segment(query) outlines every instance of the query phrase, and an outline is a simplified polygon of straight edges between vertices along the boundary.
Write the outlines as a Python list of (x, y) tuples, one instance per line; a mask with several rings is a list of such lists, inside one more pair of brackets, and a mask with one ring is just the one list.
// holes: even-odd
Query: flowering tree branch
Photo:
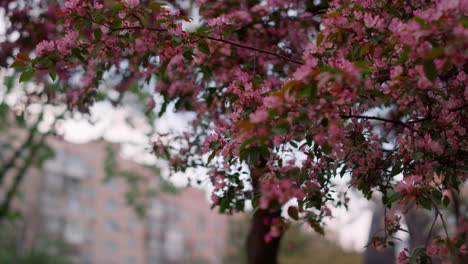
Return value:
[(369, 120), (375, 120), (382, 121), (382, 122), (395, 124), (403, 126), (409, 129), (414, 132), (418, 132), (415, 129), (406, 123), (398, 120), (395, 120), (378, 117), (372, 116), (354, 115), (341, 115), (340, 117), (344, 119), (355, 118)]

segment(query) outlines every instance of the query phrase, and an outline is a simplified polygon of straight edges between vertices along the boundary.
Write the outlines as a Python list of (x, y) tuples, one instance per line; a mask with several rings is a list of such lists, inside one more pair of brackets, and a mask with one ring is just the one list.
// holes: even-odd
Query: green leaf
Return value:
[(432, 201), (428, 198), (427, 198), (424, 197), (419, 199), (419, 202), (423, 207), (424, 208), (428, 210), (431, 210), (432, 208)]
[(426, 76), (429, 80), (433, 82), (436, 80), (437, 76), (437, 70), (433, 60), (425, 60), (424, 65), (424, 71)]
[(329, 144), (325, 143), (326, 144), (322, 145), (322, 149), (325, 154), (330, 154), (332, 152), (332, 148)]
[(295, 220), (299, 220), (298, 209), (298, 208), (294, 206), (290, 206), (287, 211), (289, 216)]
[(125, 7), (125, 3), (123, 2), (119, 2), (110, 9), (113, 14), (115, 14), (122, 10)]
[(215, 149), (208, 158), (207, 162), (207, 166), (209, 164), (216, 155), (217, 151)]
[(23, 67), (28, 65), (25, 61), (19, 60), (18, 60), (14, 62), (10, 65), (10, 68), (19, 67)]
[(32, 69), (27, 71), (26, 71), (22, 73), (20, 77), (19, 82), (25, 82), (30, 80), (33, 76), (35, 72), (36, 71)]
[(346, 172), (346, 171), (348, 167), (346, 164), (341, 170), (340, 175), (341, 179), (343, 177)]
[(393, 165), (391, 173), (391, 176), (393, 176), (397, 175), (403, 171), (402, 163), (399, 161), (398, 161)]
[(154, 2), (150, 4), (149, 7), (151, 9), (154, 11), (160, 11), (160, 10), (163, 6), (167, 5), (166, 3)]
[(317, 47), (318, 45), (319, 47), (321, 43), (322, 43), (324, 39), (324, 36), (321, 31), (317, 37), (316, 42)]
[(445, 207), (448, 207), (450, 203), (450, 198), (446, 196), (444, 196), (443, 201), (442, 201)]
[(446, 48), (439, 46), (441, 47), (434, 47), (428, 55), (427, 54), (426, 60), (432, 60), (436, 58), (442, 57), (444, 55), (445, 49)]
[(25, 53), (21, 52), (16, 55), (17, 58), (25, 61), (29, 61), (31, 60), (30, 57)]
[(260, 196), (261, 195), (255, 195), (253, 199), (252, 200), (252, 206), (253, 208), (257, 208), (259, 204)]
[(386, 207), (391, 208), (392, 204), (398, 200), (402, 197), (402, 194), (398, 192), (396, 192), (389, 196), (387, 200), (385, 203)]
[(416, 152), (414, 155), (414, 160), (417, 161), (421, 159), (424, 155), (424, 153), (420, 152)]
[(97, 28), (94, 32), (94, 36), (96, 40), (99, 40), (101, 38), (102, 34), (102, 32), (100, 28)]
[(57, 76), (56, 77), (56, 73), (54, 71), (50, 71), (49, 74), (49, 75), (53, 81), (55, 81)]
[(93, 27), (92, 26), (92, 22), (91, 19), (85, 18), (83, 21), (84, 26), (85, 26), (89, 28)]
[(310, 220), (309, 223), (310, 226), (318, 233), (322, 235), (324, 235), (324, 230), (322, 226), (316, 221), (314, 220)]
[(190, 61), (192, 61), (194, 56), (194, 54), (192, 50), (184, 50), (182, 54), (184, 58)]
[(411, 264), (415, 264), (418, 262), (416, 262), (420, 254), (421, 255), (425, 250), (425, 248), (423, 247), (419, 247), (414, 249), (412, 254), (409, 260), (409, 263)]
[(272, 132), (277, 135), (284, 135), (288, 133), (290, 128), (288, 124), (289, 123), (284, 122), (282, 123), (280, 123), (272, 128)]
[(162, 180), (160, 184), (160, 190), (165, 193), (173, 194), (177, 194), (179, 190), (178, 189), (176, 186), (169, 181), (165, 180)]
[(206, 41), (204, 40), (200, 40), (198, 43), (198, 50), (206, 55), (210, 55), (210, 50)]
[(457, 23), (462, 24), (465, 28), (468, 27), (468, 17), (464, 16), (460, 18), (457, 22)]
[(438, 203), (440, 203), (440, 202), (442, 198), (442, 193), (439, 191), (435, 189), (431, 191), (431, 198)]
[(407, 45), (404, 47), (404, 51), (401, 54), (397, 61), (393, 64), (395, 65), (399, 65), (407, 61), (410, 50), (411, 52), (411, 47)]

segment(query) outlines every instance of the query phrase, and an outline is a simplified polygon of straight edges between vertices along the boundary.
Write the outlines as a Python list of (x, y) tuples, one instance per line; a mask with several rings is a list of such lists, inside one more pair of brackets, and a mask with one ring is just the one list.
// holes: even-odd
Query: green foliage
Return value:
[[(15, 221), (13, 222), (2, 222), (0, 229), (0, 263), (5, 264), (72, 264), (73, 262), (63, 253), (67, 251), (67, 246), (59, 241), (44, 241), (46, 242), (43, 247), (36, 247), (28, 252), (23, 252), (23, 247), (22, 239), (19, 234), (22, 234), (21, 225), (19, 221)], [(58, 252), (58, 254), (51, 254), (52, 250)]]
[(132, 208), (138, 216), (142, 218), (145, 216), (150, 205), (151, 198), (153, 198), (159, 194), (166, 193), (175, 195), (178, 193), (178, 189), (170, 182), (160, 177), (160, 173), (159, 169), (151, 167), (154, 172), (154, 177), (159, 177), (160, 181), (157, 189), (143, 190), (140, 188), (145, 185), (144, 183), (144, 177), (141, 175), (132, 171), (119, 169), (116, 154), (112, 147), (108, 146), (106, 149), (106, 158), (104, 164), (104, 168), (105, 174), (104, 183), (117, 178), (123, 179), (127, 184), (127, 190), (124, 195), (128, 206)]

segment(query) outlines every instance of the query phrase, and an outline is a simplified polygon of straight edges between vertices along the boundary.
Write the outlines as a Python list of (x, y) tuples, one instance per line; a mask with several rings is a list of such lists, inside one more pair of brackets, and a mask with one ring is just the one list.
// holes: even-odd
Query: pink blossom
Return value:
[(365, 13), (364, 16), (364, 22), (366, 26), (366, 27), (371, 28), (382, 29), (384, 25), (384, 20), (377, 15), (378, 16), (374, 16), (368, 13)]
[(129, 7), (133, 8), (139, 5), (140, 4), (140, 0), (123, 0), (122, 2), (126, 3)]
[(36, 46), (35, 51), (36, 55), (39, 57), (41, 57), (46, 52), (55, 51), (56, 49), (54, 41), (51, 41), (43, 40)]
[(94, 1), (93, 3), (93, 7), (96, 9), (102, 9), (103, 7), (103, 5), (97, 1)]
[(208, 21), (208, 25), (212, 26), (213, 27), (221, 26), (225, 25), (229, 23), (229, 20), (227, 16), (223, 15), (220, 16), (215, 18), (213, 18)]
[(265, 108), (264, 110), (263, 108), (261, 109), (257, 109), (253, 114), (252, 112), (249, 116), (251, 122), (254, 123), (260, 123), (268, 119), (268, 113)]
[(182, 23), (177, 23), (176, 22), (175, 27), (170, 27), (169, 29), (169, 33), (173, 34), (177, 36), (183, 35), (182, 34), (183, 32), (182, 27)]
[(400, 252), (398, 256), (398, 264), (408, 264), (409, 262), (408, 249), (406, 248)]
[(74, 9), (80, 5), (80, 0), (67, 0), (64, 5), (66, 9), (67, 8), (70, 9)]

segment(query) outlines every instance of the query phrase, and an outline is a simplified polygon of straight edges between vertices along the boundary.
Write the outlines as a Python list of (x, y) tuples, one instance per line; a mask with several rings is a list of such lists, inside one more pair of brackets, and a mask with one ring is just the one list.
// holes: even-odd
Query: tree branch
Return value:
[(24, 141), (22, 145), (18, 148), (5, 165), (1, 168), (0, 173), (0, 186), (2, 186), (3, 182), (4, 179), (9, 170), (13, 167), (16, 161), (20, 156), (23, 151), (27, 146), (31, 144), (37, 131), (37, 127), (40, 121), (41, 121), (41, 117), (34, 125), (29, 132), (27, 139)]
[[(197, 33), (189, 33), (190, 34), (202, 38), (211, 40), (228, 44), (234, 46), (255, 51), (266, 54), (271, 55), (296, 64), (304, 65), (304, 62), (287, 57), (278, 53), (273, 52), (255, 47), (246, 45), (232, 41), (214, 37), (208, 35)], [(128, 30), (139, 30), (146, 29), (151, 31), (164, 32), (168, 32), (168, 29), (164, 29), (151, 27), (147, 27), (143, 25), (141, 26), (127, 27), (113, 28), (108, 25), (92, 20), (95, 23), (104, 26), (108, 27), (111, 31)]]
[(15, 194), (16, 194), (21, 183), (27, 171), (34, 159), (38, 150), (39, 150), (43, 143), (45, 139), (45, 134), (41, 136), (41, 137), (39, 142), (31, 148), (31, 151), (28, 156), (24, 161), (24, 163), (20, 169), (17, 172), (15, 176), (11, 187), (6, 194), (5, 198), (0, 206), (0, 222), (5, 218), (10, 210), (11, 203)]
[[(433, 119), (439, 117), (437, 116), (430, 116), (428, 117), (427, 117), (411, 121), (408, 121), (408, 123), (413, 123), (411, 124), (422, 122)], [(468, 107), (468, 104), (465, 104), (458, 107), (447, 109), (451, 112), (455, 112), (463, 109), (467, 107)]]
[(368, 120), (374, 120), (381, 121), (387, 123), (391, 123), (403, 126), (409, 129), (414, 132), (417, 132), (417, 130), (416, 130), (408, 124), (404, 122), (397, 120), (387, 119), (379, 117), (372, 116), (354, 115), (340, 115), (340, 117), (344, 119), (355, 118), (363, 119)]
[(219, 38), (212, 37), (210, 36), (197, 33), (192, 33), (192, 35), (211, 40), (225, 43), (234, 46), (259, 52), (262, 53), (272, 55), (278, 57), (287, 61), (295, 63), (300, 65), (304, 65), (304, 62), (296, 60), (293, 59), (277, 53), (246, 45), (227, 40), (226, 40)]

